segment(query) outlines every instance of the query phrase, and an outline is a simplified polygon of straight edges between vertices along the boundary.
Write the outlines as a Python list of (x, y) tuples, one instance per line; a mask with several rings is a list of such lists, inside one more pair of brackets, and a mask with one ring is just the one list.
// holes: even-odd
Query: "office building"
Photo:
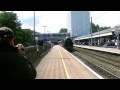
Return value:
[(90, 24), (91, 26), (90, 21), (90, 12), (88, 11), (69, 11), (68, 14), (68, 22), (67, 20), (68, 24), (68, 32), (69, 32), (71, 37), (75, 37), (82, 36), (89, 34), (90, 34)]

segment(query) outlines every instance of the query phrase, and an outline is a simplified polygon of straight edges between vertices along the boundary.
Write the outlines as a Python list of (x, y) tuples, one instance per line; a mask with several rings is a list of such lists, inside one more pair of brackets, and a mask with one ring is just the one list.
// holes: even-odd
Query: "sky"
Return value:
[(117, 25), (120, 25), (120, 11), (92, 11), (90, 15), (91, 15), (92, 19), (92, 22), (101, 26), (109, 26), (113, 27)]
[[(35, 31), (42, 33), (57, 33), (59, 32), (61, 28), (67, 28), (67, 15), (68, 11), (35, 11)], [(114, 27), (116, 25), (120, 24), (120, 11), (90, 11), (90, 17), (92, 17), (92, 22), (101, 26), (109, 26)], [(23, 29), (27, 28), (33, 30), (34, 30), (34, 11), (14, 11), (17, 15), (19, 20), (20, 20), (22, 24), (22, 28), (25, 28)], [(45, 28), (43, 27), (46, 26)]]
[[(63, 28), (67, 28), (67, 11), (35, 11), (35, 31), (42, 33), (59, 33), (60, 29)], [(31, 28), (29, 29), (34, 30), (34, 11), (13, 11), (18, 15), (18, 19), (21, 21), (22, 25), (22, 28)], [(44, 27), (45, 25), (45, 29)]]

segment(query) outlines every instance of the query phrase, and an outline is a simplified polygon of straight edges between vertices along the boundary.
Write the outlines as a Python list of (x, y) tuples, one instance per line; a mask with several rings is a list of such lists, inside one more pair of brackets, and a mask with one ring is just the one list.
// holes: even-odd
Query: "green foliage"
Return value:
[(96, 33), (98, 29), (99, 31), (100, 26), (97, 24), (96, 26), (93, 22), (92, 25), (92, 30), (93, 34), (95, 31)]
[(8, 12), (2, 11), (0, 14), (0, 27), (1, 27), (5, 26), (11, 28), (14, 32), (16, 37), (16, 31), (21, 29), (21, 23), (18, 19), (17, 14), (12, 12)]
[(15, 44), (22, 43), (23, 44), (24, 43), (23, 40), (23, 31), (21, 30), (19, 31), (17, 31), (16, 34), (17, 35)]
[(100, 30), (100, 31), (103, 30), (111, 28), (109, 25), (109, 27), (105, 26), (106, 27), (101, 27), (97, 24), (96, 26), (93, 22), (92, 24), (92, 31), (93, 33), (96, 32)]
[(61, 28), (59, 32), (60, 33), (67, 33), (69, 31), (65, 28)]
[(104, 26), (106, 27), (100, 27), (100, 31), (101, 30), (112, 28), (110, 26), (108, 27)]
[(15, 41), (15, 45), (19, 43), (22, 43), (25, 47), (26, 45), (26, 43), (32, 44), (33, 43), (33, 39), (32, 35), (30, 31), (30, 29), (21, 29), (21, 25), (22, 25), (20, 21), (19, 22), (18, 17), (16, 13), (12, 12), (8, 12), (2, 11), (0, 14), (0, 27), (6, 26), (7, 27), (12, 29), (15, 35), (16, 39)]
[(30, 44), (30, 46), (33, 42), (33, 37), (30, 31), (30, 29), (23, 29), (19, 31), (17, 31), (17, 34), (16, 43), (21, 43), (25, 46), (27, 46), (27, 44)]
[(30, 44), (32, 44), (34, 39), (31, 33), (30, 29), (22, 29), (23, 33), (23, 37), (24, 43), (25, 45), (29, 43)]

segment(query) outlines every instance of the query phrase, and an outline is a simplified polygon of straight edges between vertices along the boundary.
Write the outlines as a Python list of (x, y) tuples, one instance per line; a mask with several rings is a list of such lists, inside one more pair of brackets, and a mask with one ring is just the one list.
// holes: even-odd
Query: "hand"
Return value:
[(23, 45), (19, 43), (19, 44), (16, 45), (17, 48), (18, 46), (18, 51), (21, 55), (25, 55), (25, 50)]

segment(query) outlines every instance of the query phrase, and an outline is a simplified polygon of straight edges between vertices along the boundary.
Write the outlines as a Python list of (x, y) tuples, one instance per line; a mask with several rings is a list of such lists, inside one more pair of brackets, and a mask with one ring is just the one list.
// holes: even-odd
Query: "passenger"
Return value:
[(0, 30), (0, 73), (1, 71), (0, 75), (0, 79), (35, 79), (37, 74), (36, 70), (32, 64), (29, 60), (29, 59), (24, 57), (24, 56), (19, 54), (17, 50), (15, 49), (14, 44), (14, 32), (9, 28), (5, 27), (1, 27)]

